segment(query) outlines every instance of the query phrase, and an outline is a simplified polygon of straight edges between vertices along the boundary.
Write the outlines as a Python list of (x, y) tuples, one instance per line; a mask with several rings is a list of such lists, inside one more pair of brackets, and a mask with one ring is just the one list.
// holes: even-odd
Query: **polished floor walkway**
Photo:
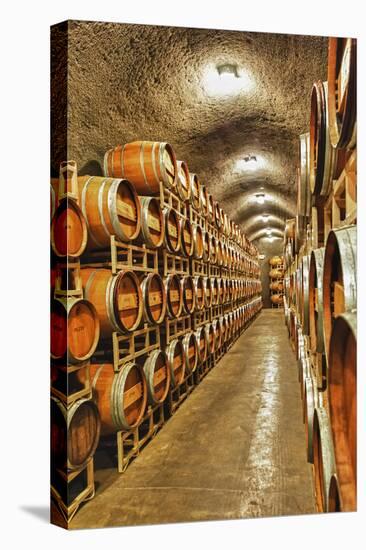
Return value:
[(304, 428), (302, 422), (300, 396), (295, 359), (288, 340), (282, 312), (275, 310), (264, 310), (215, 368), (206, 377), (156, 437), (121, 476), (111, 469), (97, 472), (100, 482), (95, 499), (80, 509), (71, 524), (71, 528), (115, 526), (231, 518), (240, 518), (315, 513), (315, 503), (311, 467), (306, 461)]

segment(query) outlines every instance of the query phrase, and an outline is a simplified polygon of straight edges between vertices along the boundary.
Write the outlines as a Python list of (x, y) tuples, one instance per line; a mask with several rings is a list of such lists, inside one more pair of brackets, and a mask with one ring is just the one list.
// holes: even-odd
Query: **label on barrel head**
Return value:
[(165, 366), (163, 367), (162, 367), (158, 370), (154, 372), (153, 381), (154, 386), (156, 386), (166, 379), (167, 375)]
[(126, 391), (124, 393), (124, 400), (123, 398), (124, 409), (126, 409), (132, 404), (141, 398), (142, 394), (142, 383), (140, 382)]
[(137, 307), (137, 295), (133, 294), (124, 294), (120, 293), (118, 296), (118, 310), (121, 311), (129, 309), (133, 309)]
[(169, 221), (168, 224), (168, 231), (169, 235), (173, 236), (173, 237), (177, 238), (178, 233), (176, 225)]
[(170, 290), (169, 293), (170, 298), (171, 302), (175, 302), (179, 301), (179, 291), (175, 290)]
[(150, 292), (149, 293), (149, 303), (150, 305), (154, 305), (162, 303), (162, 299), (161, 292), (159, 291), (152, 291)]
[(136, 214), (135, 210), (133, 206), (117, 198), (117, 215), (128, 219), (134, 221), (136, 220)]
[(150, 228), (160, 232), (161, 228), (160, 218), (156, 218), (155, 216), (149, 215), (148, 222), (149, 229)]
[(187, 230), (185, 229), (183, 233), (184, 237), (185, 244), (186, 243), (191, 244), (192, 239), (191, 237), (191, 233)]
[(185, 290), (185, 295), (187, 299), (192, 299), (192, 290), (188, 289)]

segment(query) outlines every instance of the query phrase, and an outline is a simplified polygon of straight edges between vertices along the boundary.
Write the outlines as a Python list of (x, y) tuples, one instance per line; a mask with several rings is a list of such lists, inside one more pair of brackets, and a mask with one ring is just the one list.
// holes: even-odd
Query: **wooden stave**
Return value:
[[(135, 273), (131, 270), (123, 270), (114, 275), (107, 269), (82, 268), (80, 272), (84, 290), (85, 299), (89, 300), (95, 308), (100, 322), (100, 334), (102, 338), (110, 337), (113, 331), (126, 334), (135, 331), (141, 323), (143, 316), (143, 299), (139, 281)], [(123, 325), (119, 316), (116, 301), (118, 301), (118, 289), (121, 282), (126, 277), (133, 278), (137, 294), (139, 307), (137, 317), (135, 322), (130, 329)], [(102, 304), (94, 300), (91, 294), (93, 291), (93, 284), (98, 282), (103, 284), (103, 281), (97, 281), (94, 279), (103, 277), (103, 274), (107, 276), (104, 286), (103, 292), (105, 299)]]
[[(311, 376), (309, 376), (304, 379), (303, 384), (303, 421), (305, 426), (306, 444), (307, 457), (307, 461), (312, 464), (314, 463), (313, 432), (314, 418), (314, 413), (317, 406), (317, 390), (313, 380)], [(308, 374), (310, 375), (310, 371)]]
[(301, 263), (301, 286), (300, 309), (300, 317), (302, 326), (303, 334), (309, 336), (309, 275), (310, 259), (310, 255), (302, 256)]
[(340, 263), (340, 273), (342, 274), (344, 295), (344, 311), (347, 312), (357, 308), (357, 229), (355, 225), (351, 225), (331, 230), (328, 236), (325, 248), (323, 276), (323, 328), (325, 356), (328, 364), (329, 352), (329, 346), (332, 326), (331, 311), (331, 292), (330, 292), (332, 272), (332, 265), (329, 266), (333, 258), (333, 253), (339, 253)]
[[(165, 229), (165, 233), (164, 244), (168, 251), (173, 254), (177, 254), (181, 248), (181, 225), (180, 220), (175, 210), (169, 207), (165, 207), (163, 211)], [(170, 236), (169, 229), (169, 219), (172, 217), (174, 220), (174, 225), (176, 229), (177, 233), (177, 243), (175, 247), (174, 246)]]
[[(167, 346), (165, 351), (167, 355), (169, 363), (171, 375), (171, 387), (178, 387), (183, 381), (185, 377), (186, 370), (185, 363), (185, 356), (182, 341), (176, 338), (171, 341)], [(182, 365), (181, 376), (179, 380), (176, 380), (175, 373), (173, 366), (174, 359), (174, 355), (177, 345), (180, 349), (180, 352), (182, 360)]]
[(308, 219), (311, 215), (311, 210), (312, 202), (311, 198), (310, 181), (310, 132), (299, 135), (299, 160), (300, 162), (298, 178), (297, 212), (300, 215)]
[[(357, 402), (357, 311), (353, 310), (336, 317), (331, 337), (328, 375), (329, 379), (329, 388), (328, 392), (329, 400), (330, 421), (333, 437), (337, 477), (337, 487), (341, 511), (356, 511), (357, 504)], [(352, 378), (354, 387), (353, 394), (355, 399), (351, 406), (353, 412), (349, 413), (349, 405), (343, 391), (345, 378), (349, 384)], [(352, 342), (353, 352), (349, 354), (348, 337)], [(345, 363), (345, 355), (347, 359), (347, 367)], [(339, 357), (343, 351), (343, 358)], [(353, 358), (354, 363), (350, 364)]]
[(203, 251), (202, 258), (203, 262), (208, 263), (210, 262), (211, 256), (211, 237), (209, 232), (204, 230), (203, 235)]
[(218, 202), (216, 201), (214, 201), (214, 223), (215, 227), (219, 230), (221, 229), (221, 224), (220, 207)]
[[(190, 201), (191, 192), (191, 188), (189, 172), (188, 166), (186, 162), (184, 161), (177, 160), (177, 185), (176, 185), (179, 198), (184, 202)], [(184, 190), (184, 186), (181, 184), (179, 174), (179, 173), (181, 169), (184, 173), (186, 177), (187, 187), (187, 191)]]
[[(328, 51), (328, 92), (329, 120), (330, 138), (332, 146), (339, 149), (352, 149), (356, 146), (357, 132), (357, 126), (356, 122), (357, 112), (357, 41), (353, 38), (336, 38), (330, 37)], [(347, 116), (346, 120), (339, 121), (336, 106), (336, 97), (338, 93), (336, 86), (338, 79), (337, 67), (339, 59), (339, 53), (338, 49), (341, 41), (346, 41), (346, 48), (349, 48), (349, 71), (350, 77), (347, 84), (345, 104), (345, 112)]]
[[(66, 464), (60, 464), (61, 469), (67, 468), (67, 470), (75, 470), (84, 468), (90, 459), (94, 454), (98, 446), (101, 430), (101, 421), (98, 409), (94, 402), (89, 398), (82, 398), (77, 400), (67, 407), (62, 401), (51, 395), (51, 402), (54, 402), (65, 421), (65, 425), (67, 436), (65, 451)], [(69, 450), (71, 446), (70, 440), (71, 432), (71, 425), (77, 411), (84, 405), (87, 405), (93, 409), (95, 415), (97, 427), (93, 442), (84, 460), (80, 463), (73, 463), (70, 459), (70, 455)], [(53, 460), (52, 453), (52, 445), (51, 448), (51, 461)]]
[[(309, 326), (310, 348), (313, 353), (324, 353), (323, 319), (323, 273), (325, 246), (312, 251), (310, 259), (309, 280)], [(317, 320), (315, 320), (315, 309), (314, 305), (315, 299), (315, 295), (317, 295), (318, 312), (317, 316)], [(317, 286), (314, 286), (315, 278)]]
[[(187, 218), (181, 218), (180, 220), (181, 232), (180, 230), (181, 240), (181, 251), (183, 255), (189, 258), (193, 256), (195, 248), (194, 240), (193, 227), (189, 219)], [(188, 248), (189, 242), (187, 245), (184, 235), (185, 231), (189, 232), (191, 241), (190, 248)]]
[(203, 239), (204, 239), (203, 231), (200, 225), (198, 224), (193, 224), (193, 230), (192, 234), (193, 242), (193, 254), (194, 258), (198, 260), (202, 260), (203, 259), (204, 247), (204, 243)]
[[(130, 179), (134, 184), (140, 195), (158, 195), (160, 192), (160, 182), (169, 189), (174, 188), (177, 177), (177, 160), (173, 149), (169, 143), (165, 142), (141, 141), (134, 141), (121, 146), (117, 146), (107, 151), (104, 156), (104, 175), (111, 177), (120, 177)], [(172, 186), (162, 159), (166, 150), (174, 166), (174, 177)], [(134, 172), (133, 161), (138, 158), (139, 162), (136, 161), (137, 168)], [(150, 162), (145, 161), (145, 153)], [(119, 165), (115, 162), (119, 159)], [(150, 171), (150, 175), (145, 173)]]
[[(136, 240), (136, 244), (145, 244), (149, 248), (154, 249), (159, 248), (163, 245), (165, 238), (165, 228), (163, 212), (160, 206), (160, 201), (156, 197), (142, 196), (139, 197), (141, 208), (141, 228), (139, 236)], [(151, 203), (155, 204), (158, 208), (160, 221), (161, 230), (161, 234), (158, 243), (154, 242), (151, 237), (151, 233), (148, 222), (149, 208)]]
[[(204, 278), (201, 276), (196, 276), (192, 278), (194, 279), (193, 280), (195, 299), (195, 309), (196, 311), (200, 311), (204, 309), (205, 305), (205, 295)], [(201, 292), (201, 303), (199, 303), (199, 295)]]
[(205, 185), (201, 184), (200, 191), (200, 210), (203, 217), (207, 219), (209, 215), (208, 205), (207, 198), (207, 189)]
[[(185, 367), (187, 372), (192, 373), (196, 370), (198, 363), (198, 352), (197, 343), (194, 332), (192, 330), (183, 336), (182, 341), (184, 351), (185, 359)], [(192, 343), (195, 350), (195, 360), (193, 364), (190, 364), (189, 349)]]
[[(207, 358), (208, 343), (207, 336), (203, 325), (194, 331), (194, 333), (196, 340), (197, 344), (198, 352), (199, 363), (202, 364)], [(203, 338), (204, 344), (204, 351), (205, 352), (201, 353), (201, 347), (200, 343)]]
[(190, 172), (191, 195), (190, 199), (192, 207), (195, 208), (199, 213), (201, 206), (201, 194), (200, 190), (201, 186), (197, 175), (198, 174), (192, 173)]
[(205, 302), (205, 308), (210, 308), (212, 305), (212, 291), (211, 278), (209, 277), (204, 277), (204, 282)]
[[(105, 248), (110, 246), (110, 239), (111, 235), (115, 235), (118, 240), (129, 243), (137, 238), (140, 232), (141, 226), (141, 207), (139, 197), (133, 184), (129, 181), (125, 179), (121, 179), (95, 176), (82, 176), (78, 178), (78, 192), (81, 209), (85, 218), (88, 229), (88, 250)], [(132, 197), (136, 214), (136, 223), (135, 230), (130, 236), (125, 232), (118, 219), (117, 206), (117, 201), (116, 199), (120, 185), (125, 186)], [(92, 206), (88, 205), (90, 199)], [(96, 199), (91, 199), (94, 195)]]
[[(166, 294), (165, 287), (162, 277), (157, 273), (150, 273), (145, 276), (140, 283), (142, 294), (144, 307), (143, 312), (144, 321), (152, 326), (159, 325), (163, 322), (166, 314), (167, 302), (167, 298)], [(154, 319), (150, 306), (148, 298), (149, 298), (149, 294), (153, 280), (158, 281), (162, 297), (162, 304), (161, 311), (160, 315), (158, 319)]]
[[(176, 274), (169, 274), (164, 280), (165, 291), (167, 298), (167, 308), (166, 312), (169, 319), (174, 319), (178, 318), (181, 314), (183, 306), (183, 302), (182, 289), (179, 276)], [(177, 312), (174, 312), (170, 299), (170, 293), (171, 287), (173, 280), (177, 283), (179, 295), (179, 308)]]
[[(52, 249), (56, 256), (66, 258), (66, 257), (75, 258), (79, 258), (86, 248), (88, 244), (88, 229), (86, 220), (84, 215), (82, 211), (74, 200), (66, 198), (58, 202), (58, 204), (52, 217), (51, 226), (51, 231), (50, 235), (51, 245)], [(79, 249), (76, 252), (70, 253), (69, 248), (66, 254), (59, 251), (55, 239), (55, 227), (57, 223), (57, 217), (65, 208), (67, 209), (71, 208), (77, 215), (80, 221), (81, 226), (82, 230), (82, 236)]]
[[(212, 323), (206, 323), (205, 328), (206, 336), (208, 344), (208, 355), (210, 355), (214, 354), (215, 350), (215, 333), (213, 328)], [(211, 344), (210, 342), (211, 339)]]
[[(163, 403), (167, 397), (170, 388), (171, 382), (171, 370), (170, 370), (168, 357), (165, 351), (158, 349), (160, 350), (153, 350), (147, 357), (144, 363), (143, 368), (144, 373), (147, 385), (148, 403), (153, 406), (159, 404)], [(154, 383), (155, 366), (160, 356), (164, 358), (165, 363), (166, 377), (167, 382), (162, 396), (160, 399), (156, 398), (155, 392)]]
[(218, 319), (214, 319), (212, 322), (213, 330), (214, 328), (215, 340), (215, 351), (218, 351), (221, 346), (222, 342), (221, 329)]
[(319, 512), (329, 512), (329, 506), (328, 499), (331, 477), (336, 473), (335, 468), (335, 461), (333, 443), (329, 419), (327, 411), (324, 407), (320, 406), (315, 408), (314, 412), (313, 433), (313, 453), (314, 461), (315, 483), (317, 506)]
[(69, 342), (69, 331), (67, 327), (66, 346), (66, 350), (64, 355), (60, 356), (56, 356), (51, 352), (51, 358), (58, 361), (64, 361), (65, 359), (72, 364), (77, 364), (88, 360), (94, 353), (98, 344), (100, 333), (100, 322), (95, 308), (92, 303), (84, 299), (80, 298), (69, 300), (66, 303), (61, 299), (54, 298), (51, 302), (51, 314), (54, 308), (62, 306), (66, 316), (66, 322), (68, 322), (69, 316), (73, 308), (77, 305), (83, 304), (87, 305), (91, 312), (95, 323), (95, 333), (93, 343), (87, 354), (81, 357), (77, 357), (71, 352)]
[[(185, 314), (190, 315), (194, 312), (196, 299), (194, 285), (192, 276), (188, 275), (181, 278), (181, 284), (183, 299), (183, 309), (185, 313)], [(185, 291), (186, 293), (188, 283), (191, 288), (192, 294), (192, 303), (190, 307), (189, 308), (188, 302), (186, 298)]]
[[(128, 431), (140, 425), (144, 416), (147, 404), (147, 385), (143, 369), (133, 362), (126, 362), (118, 372), (114, 372), (113, 364), (91, 364), (91, 371), (93, 394), (93, 398), (98, 407), (101, 418), (101, 435), (111, 435), (121, 430)], [(121, 400), (121, 396), (128, 376), (133, 368), (138, 370), (143, 390), (142, 393), (142, 402), (136, 419), (132, 424), (128, 422)]]

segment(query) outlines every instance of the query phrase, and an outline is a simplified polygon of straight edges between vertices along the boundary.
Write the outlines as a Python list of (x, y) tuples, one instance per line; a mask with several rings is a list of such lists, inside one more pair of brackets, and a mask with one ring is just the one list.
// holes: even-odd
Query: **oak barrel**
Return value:
[(178, 176), (176, 180), (176, 185), (178, 194), (180, 198), (183, 202), (189, 201), (191, 196), (191, 187), (189, 170), (186, 162), (177, 160), (177, 172)]
[(193, 279), (191, 276), (188, 275), (181, 278), (181, 284), (183, 299), (183, 308), (186, 314), (192, 314), (195, 308), (196, 297), (195, 293), (195, 289)]
[(163, 244), (165, 233), (164, 218), (159, 199), (152, 197), (146, 197), (142, 196), (139, 197), (141, 206), (141, 229), (139, 237), (136, 239), (136, 243), (141, 244), (146, 244), (147, 247), (153, 249), (158, 248)]
[(357, 249), (356, 245), (357, 237), (357, 229), (355, 225), (332, 230), (328, 236), (325, 251), (323, 277), (323, 301), (324, 341), (325, 351), (328, 363), (329, 355), (329, 346), (333, 323), (336, 317), (342, 313), (356, 309), (357, 305)]
[(215, 334), (213, 325), (210, 323), (206, 323), (205, 328), (206, 336), (208, 344), (208, 355), (210, 355), (214, 353), (215, 349)]
[(302, 257), (300, 265), (301, 277), (300, 300), (299, 308), (300, 316), (300, 321), (302, 326), (302, 330), (304, 335), (309, 335), (309, 277), (310, 259), (310, 255)]
[(215, 221), (215, 215), (214, 206), (215, 208), (213, 196), (209, 193), (207, 187), (206, 190), (206, 195), (208, 218), (209, 223), (213, 224)]
[(204, 251), (204, 234), (202, 229), (200, 225), (194, 223), (193, 228), (193, 252), (194, 258), (198, 260), (202, 260)]
[(207, 355), (208, 344), (207, 337), (204, 326), (201, 326), (194, 332), (197, 343), (198, 353), (199, 363), (203, 363), (206, 359)]
[(177, 175), (177, 162), (173, 148), (169, 144), (164, 142), (142, 141), (135, 141), (121, 146), (119, 145), (105, 153), (104, 160), (104, 172), (106, 176), (121, 178), (126, 178), (134, 184), (138, 193), (142, 195), (158, 195), (160, 192), (160, 181), (168, 188), (174, 188)]
[(211, 237), (208, 231), (203, 231), (203, 249), (202, 260), (205, 262), (210, 262), (211, 256)]
[(212, 305), (212, 281), (210, 277), (205, 277), (204, 280), (204, 284), (205, 308), (210, 308)]
[(270, 266), (274, 266), (274, 267), (278, 266), (282, 266), (284, 260), (282, 256), (274, 256), (270, 258), (269, 261)]
[(221, 216), (219, 203), (216, 201), (214, 201), (214, 224), (219, 231), (221, 228)]
[(149, 273), (141, 282), (141, 287), (144, 309), (144, 320), (151, 325), (158, 325), (162, 323), (165, 317), (167, 305), (167, 298), (164, 283), (161, 277), (158, 273)]
[(215, 345), (215, 351), (216, 351), (221, 347), (222, 341), (221, 327), (218, 319), (216, 319), (212, 321), (212, 324), (214, 332), (215, 338), (214, 337)]
[[(303, 419), (305, 426), (307, 456), (308, 463), (314, 463), (313, 428), (314, 430), (314, 412), (318, 404), (317, 401), (317, 388), (310, 374), (310, 370), (305, 374), (309, 375), (303, 381), (303, 413), (304, 411)], [(305, 365), (310, 360), (305, 359)], [(309, 365), (306, 366), (309, 370)]]
[(88, 249), (97, 249), (109, 247), (111, 234), (121, 241), (129, 242), (137, 238), (141, 227), (141, 206), (139, 198), (133, 184), (124, 179), (83, 176), (78, 178), (78, 190), (81, 207), (88, 229)]
[(193, 207), (199, 212), (201, 207), (201, 196), (200, 187), (201, 187), (197, 174), (193, 173), (190, 173), (191, 195), (190, 200)]
[(330, 418), (334, 445), (340, 505), (341, 511), (355, 511), (357, 503), (357, 314), (355, 310), (338, 316), (334, 323), (330, 342), (329, 363), (329, 400)]
[(219, 303), (219, 287), (218, 278), (214, 277), (212, 278), (211, 279), (211, 287), (212, 291), (211, 294), (212, 298), (211, 301), (212, 305), (218, 305)]
[(356, 143), (357, 88), (357, 75), (356, 73), (357, 65), (356, 39), (350, 38), (329, 38), (328, 59), (328, 98), (330, 139), (333, 147), (340, 148), (353, 148)]
[(193, 254), (195, 245), (194, 241), (194, 237), (192, 225), (188, 218), (181, 218), (180, 222), (181, 226), (181, 249), (183, 254), (187, 257), (191, 257)]
[(270, 298), (271, 302), (274, 304), (279, 305), (283, 305), (283, 295), (281, 294), (272, 294)]
[(178, 339), (173, 339), (166, 348), (166, 353), (168, 358), (171, 375), (171, 383), (172, 387), (177, 387), (184, 381), (186, 369), (185, 368), (185, 353), (183, 347), (182, 341)]
[(147, 384), (148, 400), (151, 405), (159, 404), (164, 402), (167, 396), (170, 386), (171, 376), (171, 372), (168, 358), (165, 352), (161, 350), (153, 350), (146, 358), (143, 368)]
[(214, 235), (211, 235), (210, 252), (210, 263), (212, 264), (216, 264), (217, 262), (217, 240)]
[(52, 466), (62, 469), (72, 470), (84, 467), (88, 461), (94, 454), (98, 444), (101, 430), (101, 419), (97, 408), (94, 402), (89, 399), (81, 399), (77, 400), (67, 408), (61, 401), (54, 397), (51, 397), (51, 460)]
[(166, 207), (163, 212), (164, 216), (165, 228), (165, 245), (168, 251), (174, 254), (178, 253), (180, 249), (181, 245), (181, 224), (178, 215), (174, 209), (169, 207)]
[(181, 285), (179, 276), (175, 274), (170, 274), (165, 278), (164, 282), (167, 300), (167, 314), (170, 319), (178, 318), (181, 313), (183, 305), (183, 298)]
[(127, 362), (116, 374), (112, 364), (105, 364), (99, 365), (93, 364), (90, 366), (92, 379), (93, 391), (93, 397), (98, 407), (101, 419), (101, 435), (109, 435), (121, 430), (129, 430), (137, 426), (141, 423), (146, 408), (147, 400), (147, 386), (145, 376), (143, 370), (139, 366), (132, 362)]
[(204, 278), (201, 276), (197, 276), (193, 278), (193, 279), (195, 298), (195, 309), (199, 311), (203, 309), (205, 306), (205, 289)]
[(56, 360), (66, 360), (71, 363), (76, 363), (85, 361), (93, 355), (98, 343), (100, 331), (100, 325), (98, 316), (95, 308), (88, 300), (80, 299), (70, 300), (66, 303), (57, 299), (51, 300), (51, 357)]
[(313, 353), (324, 353), (323, 322), (323, 275), (324, 257), (325, 247), (313, 250), (310, 258), (309, 281), (309, 326), (310, 348)]
[(335, 465), (334, 450), (331, 429), (327, 412), (324, 407), (317, 407), (314, 412), (313, 437), (313, 448), (314, 470), (316, 501), (318, 512), (329, 512), (328, 500), (329, 488), (332, 476), (335, 474)]
[(184, 352), (185, 356), (185, 366), (188, 373), (194, 372), (197, 366), (198, 362), (198, 347), (196, 338), (194, 332), (189, 332), (183, 337), (182, 342)]
[(88, 234), (86, 221), (82, 212), (75, 201), (71, 199), (63, 199), (60, 202), (52, 218), (51, 229), (51, 245), (54, 252), (58, 256), (63, 257), (68, 256), (74, 258), (78, 257), (85, 251), (88, 240)]
[(299, 135), (299, 165), (297, 181), (297, 213), (305, 218), (309, 218), (311, 214), (312, 201), (310, 185), (310, 132)]
[(102, 338), (110, 337), (113, 331), (127, 333), (137, 329), (142, 319), (144, 309), (142, 293), (138, 279), (135, 273), (129, 270), (123, 271), (119, 271), (116, 275), (112, 275), (110, 270), (100, 268), (96, 269), (90, 268), (84, 268), (80, 270), (85, 298), (91, 302), (95, 308), (100, 322), (100, 332)]
[(200, 202), (201, 206), (200, 207), (201, 215), (203, 215), (206, 219), (208, 216), (209, 212), (208, 208), (207, 195), (207, 191), (206, 186), (201, 184), (200, 189)]

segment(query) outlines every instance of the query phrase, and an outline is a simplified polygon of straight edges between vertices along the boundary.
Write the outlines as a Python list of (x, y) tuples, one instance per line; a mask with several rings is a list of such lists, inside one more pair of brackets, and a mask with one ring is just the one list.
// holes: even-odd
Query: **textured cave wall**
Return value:
[(269, 284), (270, 284), (269, 273), (270, 267), (268, 262), (270, 258), (277, 255), (282, 256), (283, 254), (283, 241), (279, 239), (275, 239), (275, 240), (271, 242), (265, 238), (256, 240), (252, 242), (258, 247), (259, 253), (265, 256), (263, 260), (260, 260), (262, 290), (263, 308), (270, 308), (271, 306)]
[[(166, 141), (172, 144), (179, 158), (187, 161), (191, 171), (196, 172), (228, 213), (250, 237), (261, 231), (257, 216), (264, 209), (272, 215), (273, 227), (282, 232), (285, 218), (294, 215), (296, 193), (295, 184), (297, 145), (298, 134), (307, 130), (310, 111), (309, 93), (314, 80), (326, 77), (327, 39), (320, 37), (199, 29), (72, 21), (67, 23), (68, 66), (67, 71), (67, 126), (68, 132), (67, 157), (77, 161), (80, 173), (100, 174), (104, 152), (114, 145), (138, 139)], [(234, 63), (249, 74), (254, 87), (231, 96), (219, 97), (208, 93), (203, 84), (205, 69), (221, 63)], [(59, 162), (66, 156), (59, 130), (65, 122), (63, 114), (65, 103), (54, 85), (51, 100), (55, 138), (52, 143), (53, 172), (57, 174)], [(266, 165), (254, 172), (237, 170), (235, 162), (247, 153), (262, 155)], [(61, 42), (65, 37), (53, 32), (52, 82), (58, 81), (62, 64)], [(253, 194), (262, 187), (268, 195), (267, 205), (259, 206), (252, 202)]]

